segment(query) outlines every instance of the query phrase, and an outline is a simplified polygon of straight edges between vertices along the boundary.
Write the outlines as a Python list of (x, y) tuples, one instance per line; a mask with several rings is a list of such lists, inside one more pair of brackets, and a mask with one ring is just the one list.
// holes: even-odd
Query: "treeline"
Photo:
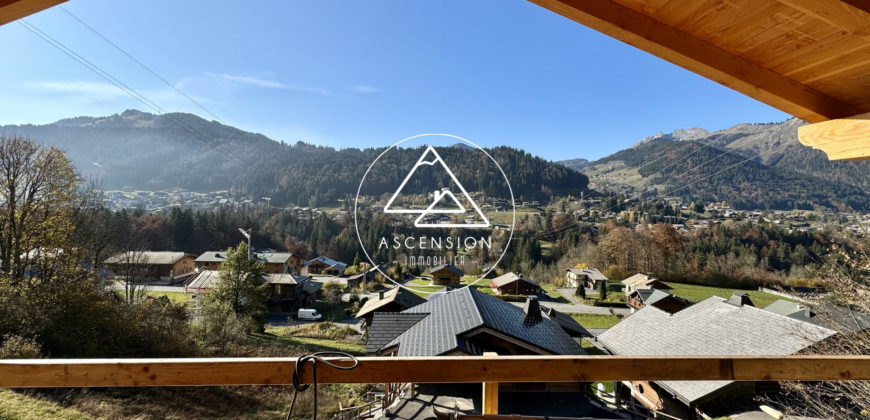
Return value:
[(790, 232), (774, 224), (740, 224), (729, 221), (687, 233), (679, 233), (671, 224), (659, 223), (649, 228), (644, 224), (630, 227), (609, 221), (596, 234), (587, 228), (573, 229), (557, 236), (550, 244), (552, 257), (540, 256), (535, 249), (541, 246), (538, 238), (532, 235), (519, 238), (515, 256), (519, 259), (510, 266), (513, 271), (519, 270), (543, 281), (561, 283), (565, 269), (583, 263), (599, 268), (612, 280), (621, 280), (636, 273), (645, 273), (667, 281), (707, 284), (722, 287), (756, 287), (762, 285), (806, 285), (817, 281), (817, 270), (828, 259), (829, 248), (838, 241), (833, 231), (824, 233)]
[[(239, 174), (232, 189), (254, 197), (269, 196), (276, 205), (294, 204), (304, 206), (320, 206), (333, 204), (339, 199), (353, 199), (368, 167), (384, 149), (337, 149), (298, 143), (289, 147), (285, 158), (278, 167), (259, 165)], [(550, 162), (517, 149), (506, 147), (487, 149), (507, 175), (516, 200), (547, 200), (556, 195), (577, 195), (587, 187), (588, 179), (585, 175), (561, 165)], [(467, 149), (455, 147), (438, 148), (439, 153), (468, 191), (481, 193), (490, 198), (510, 198), (510, 192), (501, 173), (481, 153), (470, 153)], [(380, 161), (366, 176), (366, 195), (376, 195), (394, 192), (403, 178), (425, 149), (420, 147), (415, 149), (400, 148), (390, 151), (402, 157)], [(429, 191), (450, 183), (446, 176), (422, 180), (429, 184), (416, 186)], [(403, 167), (394, 163), (404, 161)]]

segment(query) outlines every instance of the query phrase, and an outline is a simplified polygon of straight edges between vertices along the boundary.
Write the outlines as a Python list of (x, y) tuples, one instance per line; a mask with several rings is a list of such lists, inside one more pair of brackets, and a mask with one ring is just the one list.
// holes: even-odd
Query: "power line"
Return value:
[(28, 22), (24, 19), (17, 21), (27, 29), (71, 58), (84, 66), (119, 89), (143, 104), (152, 110), (156, 113), (165, 117), (173, 123), (204, 143), (231, 160), (244, 166), (252, 164), (254, 162), (245, 162), (236, 156), (222, 151), (220, 145), (213, 142), (204, 134), (189, 126), (179, 119), (170, 113), (166, 113), (161, 107), (134, 89), (113, 76), (98, 66), (77, 53), (59, 41)]
[(170, 82), (148, 66), (136, 58), (131, 54), (98, 31), (61, 5), (58, 7), (82, 25), (129, 58), (131, 60), (165, 84), (176, 92), (181, 95), (205, 112), (213, 117), (218, 121), (224, 123), (221, 119), (211, 111), (199, 102), (181, 90), (174, 84)]

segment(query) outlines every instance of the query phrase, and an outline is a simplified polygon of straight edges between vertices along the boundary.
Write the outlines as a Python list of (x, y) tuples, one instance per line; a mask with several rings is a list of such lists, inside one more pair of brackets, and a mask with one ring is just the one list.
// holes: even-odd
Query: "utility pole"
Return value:
[(243, 236), (247, 239), (248, 243), (248, 258), (249, 260), (253, 260), (253, 251), (251, 239), (251, 228), (247, 231), (241, 228), (237, 228)]

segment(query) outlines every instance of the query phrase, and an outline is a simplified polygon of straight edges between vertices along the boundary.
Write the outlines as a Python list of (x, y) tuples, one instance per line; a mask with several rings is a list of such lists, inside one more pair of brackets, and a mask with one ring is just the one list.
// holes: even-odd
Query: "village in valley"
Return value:
[[(244, 246), (249, 260), (258, 264), (256, 283), (265, 289), (263, 304), (266, 309), (264, 333), (274, 336), (301, 337), (315, 330), (343, 330), (335, 338), (317, 341), (322, 348), (353, 349), (357, 354), (373, 356), (518, 355), (638, 355), (793, 354), (837, 334), (864, 330), (870, 318), (834, 304), (813, 305), (826, 290), (808, 283), (785, 282), (749, 288), (690, 283), (680, 279), (657, 278), (649, 272), (626, 273), (614, 267), (602, 267), (564, 257), (552, 261), (560, 275), (536, 278), (528, 263), (501, 265), (518, 268), (517, 272), (500, 267), (469, 273), (452, 263), (413, 270), (400, 259), (374, 265), (355, 257), (353, 262), (257, 247), (245, 230), (239, 229), (240, 247), (197, 253), (143, 250), (123, 252), (104, 261), (107, 288), (140, 290), (151, 299), (165, 297), (184, 304), (196, 319), (201, 303), (222, 281), (224, 260)], [(777, 410), (758, 401), (772, 389), (763, 383), (722, 382), (625, 381), (567, 384), (543, 384), (536, 390), (504, 383), (499, 391), (512, 412), (532, 412), (535, 407), (546, 403), (551, 413), (614, 418), (636, 415), (715, 418)], [(578, 199), (545, 205), (526, 203), (517, 207), (524, 221), (561, 208), (577, 226), (595, 235), (618, 226), (640, 229), (668, 229), (677, 237), (726, 225), (762, 225), (794, 235), (808, 235), (834, 227), (858, 235), (867, 234), (869, 215), (844, 215), (794, 211), (741, 211), (717, 202), (702, 207), (669, 202), (678, 216), (668, 216), (667, 224), (657, 216), (635, 211), (601, 212), (601, 199)], [(479, 391), (428, 384), (392, 384), (388, 391), (336, 414), (341, 418), (412, 418), (421, 411), (443, 412), (445, 404), (461, 412), (473, 412), (479, 405)], [(346, 211), (292, 208), (285, 210), (295, 214), (323, 214), (340, 222)], [(136, 279), (126, 278), (123, 273), (136, 273)]]

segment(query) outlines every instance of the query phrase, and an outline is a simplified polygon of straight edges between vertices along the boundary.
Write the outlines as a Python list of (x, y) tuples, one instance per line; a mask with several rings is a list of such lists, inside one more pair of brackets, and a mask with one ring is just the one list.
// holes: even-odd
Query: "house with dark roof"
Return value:
[(465, 273), (459, 268), (450, 264), (446, 264), (431, 268), (428, 273), (432, 278), (431, 283), (432, 285), (445, 286), (457, 286), (461, 284), (461, 278)]
[(319, 274), (337, 276), (343, 275), (347, 267), (347, 264), (330, 258), (325, 256), (319, 256), (305, 263), (305, 270), (307, 275)]
[[(374, 313), (368, 336), (379, 338), (367, 346), (367, 353), (373, 355), (421, 356), (462, 355), (479, 355), (485, 352), (495, 352), (501, 355), (560, 355), (585, 354), (580, 345), (566, 329), (573, 330), (574, 335), (582, 335), (585, 330), (577, 324), (564, 329), (560, 322), (569, 323), (565, 317), (559, 317), (558, 312), (544, 311), (535, 296), (529, 297), (524, 308), (514, 305), (478, 291), (474, 288), (466, 287), (443, 294), (433, 295), (428, 301), (398, 313)], [(408, 328), (396, 328), (397, 322)]]
[(541, 290), (541, 286), (532, 280), (520, 274), (510, 272), (493, 279), (490, 285), (494, 291), (500, 295), (535, 295), (539, 294)]
[(396, 287), (387, 291), (380, 291), (376, 297), (370, 298), (366, 301), (357, 313), (355, 317), (364, 319), (365, 325), (370, 325), (375, 312), (387, 313), (388, 312), (400, 312), (426, 302), (426, 299), (415, 294), (408, 290), (401, 287)]
[[(748, 297), (736, 295), (726, 299), (714, 296), (675, 313), (667, 312), (653, 305), (646, 306), (598, 336), (598, 340), (608, 352), (618, 355), (791, 355), (819, 341), (836, 334), (834, 330), (754, 307)], [(681, 418), (694, 418), (701, 412), (704, 416), (717, 417), (728, 414), (716, 410), (735, 407), (750, 400), (756, 389), (756, 384), (751, 382), (719, 381), (636, 381), (616, 383), (618, 388), (627, 387), (632, 397), (648, 408)]]
[(600, 285), (601, 282), (607, 282), (608, 278), (596, 268), (570, 268), (565, 270), (566, 274), (566, 287), (577, 287), (582, 284), (589, 288), (597, 289)]
[(689, 301), (685, 299), (659, 289), (636, 289), (628, 295), (628, 304), (632, 309), (632, 313), (643, 308), (648, 305), (652, 305), (664, 311), (671, 313), (675, 313), (686, 308), (690, 305)]

